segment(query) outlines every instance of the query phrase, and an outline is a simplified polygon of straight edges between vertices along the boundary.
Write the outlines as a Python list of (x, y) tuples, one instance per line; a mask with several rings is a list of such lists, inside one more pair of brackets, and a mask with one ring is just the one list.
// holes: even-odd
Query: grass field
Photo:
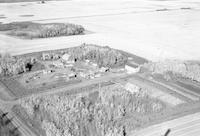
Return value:
[[(93, 32), (92, 34), (82, 35), (78, 36), (79, 38), (71, 36), (72, 37), (66, 37), (52, 38), (37, 40), (20, 40), (12, 37), (8, 37), (4, 35), (0, 35), (0, 47), (2, 50), (6, 50), (14, 54), (21, 54), (36, 51), (64, 48), (68, 47), (72, 47), (78, 44), (87, 43), (93, 43), (101, 45), (108, 45), (115, 48), (133, 53), (153, 61), (167, 59), (165, 58), (182, 59), (199, 59), (199, 48), (198, 44), (199, 36), (199, 21), (200, 21), (198, 0), (190, 0), (192, 1), (182, 0), (157, 1), (151, 0), (135, 0), (131, 1), (127, 0), (109, 0), (109, 2), (102, 0), (73, 0), (69, 1), (66, 0), (62, 1), (47, 1), (46, 4), (38, 4), (38, 1), (36, 2), (0, 4), (0, 15), (4, 15), (6, 18), (0, 20), (3, 23), (7, 23), (17, 21), (36, 21), (41, 23), (67, 22), (81, 24), (89, 30)], [(170, 9), (166, 11), (155, 11), (163, 8)], [(24, 15), (34, 15), (31, 17), (24, 17)], [(185, 10), (182, 9), (187, 7), (191, 9)]]
[[(0, 0), (0, 3), (8, 3), (21, 2), (29, 2), (40, 1), (42, 0)], [(44, 0), (47, 1), (53, 1), (51, 0)], [(56, 0), (58, 1), (60, 0)]]

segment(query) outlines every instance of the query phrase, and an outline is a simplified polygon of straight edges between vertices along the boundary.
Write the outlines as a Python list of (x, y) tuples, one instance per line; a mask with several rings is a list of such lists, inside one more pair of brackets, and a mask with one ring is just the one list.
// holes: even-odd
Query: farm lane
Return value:
[[(44, 91), (37, 92), (33, 95), (37, 95), (35, 96), (40, 95), (38, 96), (46, 95), (55, 94), (61, 92), (65, 92), (69, 91), (69, 93), (71, 89), (73, 89), (85, 87), (95, 84), (106, 82), (112, 81), (113, 80), (117, 78), (123, 78), (129, 76), (129, 75), (125, 73), (122, 73), (118, 74), (110, 74), (110, 75), (97, 78), (90, 80), (85, 81), (78, 83), (67, 86), (59, 87), (52, 89), (48, 89)], [(31, 97), (29, 95), (27, 96), (22, 96), (21, 98)]]
[(162, 124), (157, 124), (149, 127), (132, 133), (130, 136), (164, 136), (164, 135), (169, 128), (171, 130), (169, 134), (169, 136), (199, 136), (200, 132), (200, 128), (199, 130), (200, 124), (200, 113), (198, 112), (199, 113), (192, 114), (179, 118), (165, 122), (161, 123)]
[(12, 122), (15, 127), (19, 129), (19, 130), (22, 135), (23, 136), (38, 136), (32, 132), (19, 118), (15, 115), (16, 114), (12, 112), (11, 109), (12, 108), (15, 103), (16, 105), (16, 101), (4, 101), (0, 99), (0, 108), (4, 113), (8, 113), (7, 116), (9, 119), (12, 119)]

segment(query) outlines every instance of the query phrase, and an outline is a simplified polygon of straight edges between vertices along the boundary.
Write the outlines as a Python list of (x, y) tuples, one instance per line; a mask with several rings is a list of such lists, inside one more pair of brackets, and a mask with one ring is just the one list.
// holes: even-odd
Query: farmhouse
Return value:
[(125, 65), (125, 69), (126, 69), (128, 74), (130, 74), (134, 73), (139, 72), (139, 67), (135, 68), (127, 65)]
[(66, 55), (65, 53), (62, 57), (62, 61), (66, 63), (74, 63), (74, 60), (70, 60), (70, 55), (66, 53)]

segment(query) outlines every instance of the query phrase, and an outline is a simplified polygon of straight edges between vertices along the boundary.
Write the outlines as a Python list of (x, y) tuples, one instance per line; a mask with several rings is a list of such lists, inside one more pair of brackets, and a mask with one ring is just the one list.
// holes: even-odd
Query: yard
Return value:
[(119, 52), (120, 51), (107, 47), (103, 47), (95, 45), (89, 44), (83, 44), (83, 45), (71, 48), (33, 53), (16, 56), (11, 56), (7, 54), (2, 55), (0, 59), (1, 60), (0, 71), (0, 78), (3, 85), (7, 87), (8, 92), (12, 93), (15, 97), (21, 97), (30, 94), (47, 90), (61, 87), (65, 87), (73, 84), (78, 83), (97, 78), (104, 77), (114, 74), (126, 74), (125, 66), (127, 61), (127, 57)]

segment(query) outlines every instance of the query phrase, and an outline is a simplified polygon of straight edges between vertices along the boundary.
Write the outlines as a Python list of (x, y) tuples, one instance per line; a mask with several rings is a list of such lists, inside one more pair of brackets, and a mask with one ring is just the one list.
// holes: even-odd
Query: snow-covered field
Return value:
[(6, 36), (1, 34), (0, 37), (0, 52), (6, 51), (14, 54), (18, 54), (49, 49), (64, 48), (78, 45), (82, 43), (90, 43), (99, 44), (103, 46), (109, 46), (127, 51), (154, 61), (171, 58), (176, 59), (200, 59), (200, 1), (198, 0), (152, 0), (73, 0), (69, 1), (57, 1), (46, 2), (46, 4), (38, 4), (38, 2), (16, 3), (0, 3), (0, 15), (7, 18), (0, 18), (0, 22), (5, 23), (15, 21), (33, 21), (42, 23), (51, 22), (68, 22), (82, 25), (92, 33), (85, 35), (53, 38), (33, 40), (24, 40)]

